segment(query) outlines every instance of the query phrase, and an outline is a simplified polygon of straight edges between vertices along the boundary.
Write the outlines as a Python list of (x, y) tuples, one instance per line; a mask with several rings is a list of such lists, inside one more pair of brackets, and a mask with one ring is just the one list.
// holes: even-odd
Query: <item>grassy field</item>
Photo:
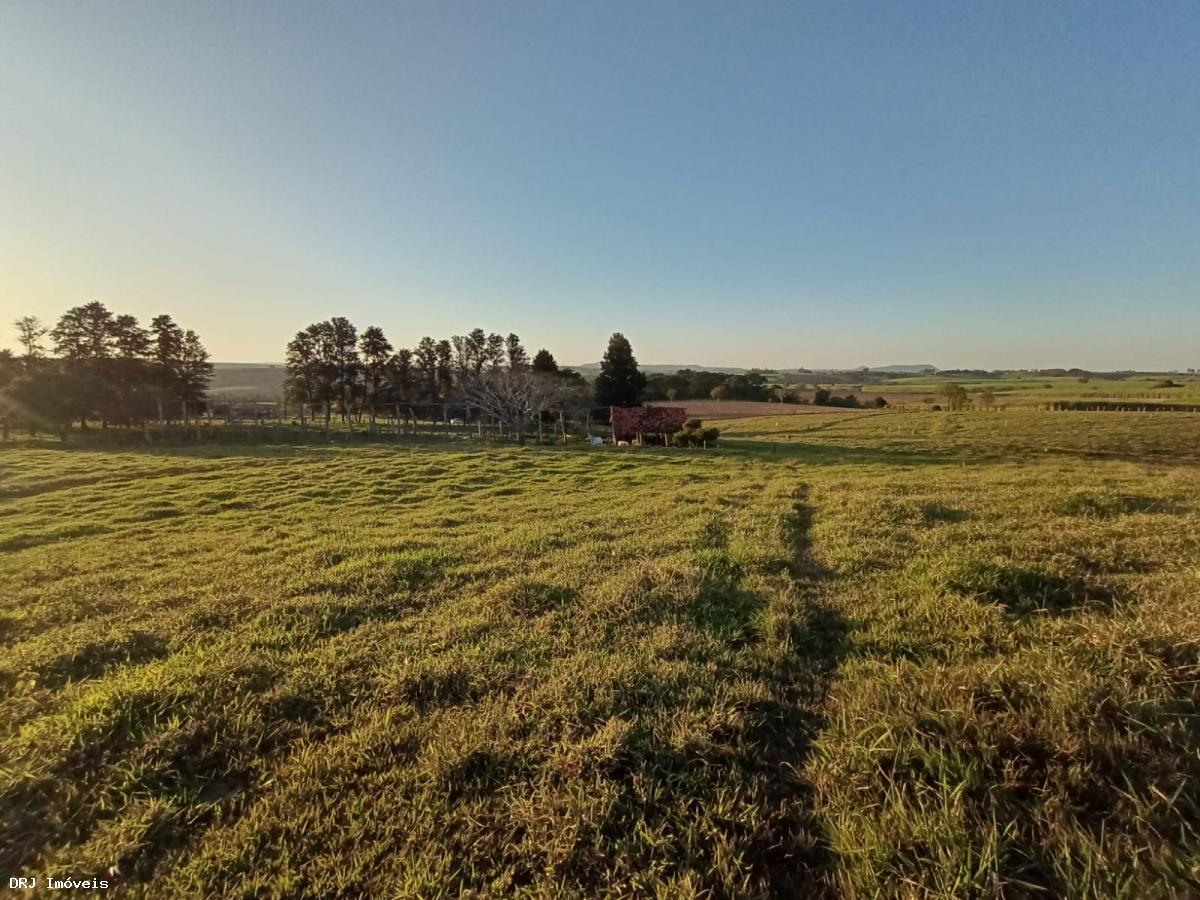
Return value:
[[(972, 395), (990, 390), (1000, 403), (1044, 403), (1048, 401), (1072, 399), (1141, 400), (1190, 404), (1200, 403), (1200, 375), (1157, 375), (1135, 374), (1119, 378), (1052, 376), (1042, 376), (1015, 373), (1008, 377), (977, 380), (957, 378), (950, 376), (908, 376), (890, 379), (877, 387), (890, 397), (892, 391), (936, 397), (939, 387), (950, 381), (958, 383)], [(1164, 382), (1170, 382), (1175, 386), (1165, 387)]]
[(903, 411), (868, 411), (849, 416), (839, 411), (801, 419), (767, 416), (718, 423), (730, 446), (746, 451), (797, 454), (806, 459), (871, 460), (883, 456), (901, 462), (907, 455), (930, 463), (970, 458), (996, 462), (1025, 460), (1048, 455), (1090, 459), (1123, 459), (1145, 463), (1200, 465), (1200, 414), (1170, 413), (1052, 412), (1015, 408), (961, 413), (938, 413)]
[(0, 875), (107, 876), (121, 893), (150, 897), (513, 896), (1194, 897), (1200, 883), (1200, 415), (1012, 411), (988, 413), (893, 412), (737, 420), (716, 452), (633, 448), (218, 448), (128, 453), (25, 447), (0, 452)]
[(803, 415), (825, 415), (834, 414), (853, 415), (861, 411), (855, 409), (822, 407), (807, 404), (787, 404), (772, 402), (729, 400), (688, 400), (656, 401), (649, 404), (654, 406), (685, 407), (689, 416), (707, 421), (711, 419), (727, 420), (754, 417), (772, 416), (777, 417)]

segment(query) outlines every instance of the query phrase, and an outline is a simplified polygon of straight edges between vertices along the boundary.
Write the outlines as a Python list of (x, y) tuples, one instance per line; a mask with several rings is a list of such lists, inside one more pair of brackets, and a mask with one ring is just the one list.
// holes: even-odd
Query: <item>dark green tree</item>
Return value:
[(324, 406), (325, 428), (329, 428), (331, 418), (332, 404), (338, 399), (337, 353), (333, 325), (329, 320), (310, 324), (305, 330), (313, 355), (309, 370), (310, 404)]
[(547, 349), (543, 348), (537, 351), (533, 358), (531, 366), (533, 371), (553, 374), (558, 372), (559, 368), (555, 358)]
[(161, 314), (152, 319), (150, 328), (151, 338), (152, 378), (158, 418), (161, 423), (164, 419), (164, 412), (169, 409), (173, 412), (178, 400), (178, 379), (179, 361), (182, 349), (183, 332), (169, 314)]
[(514, 333), (509, 333), (505, 341), (505, 348), (509, 369), (516, 371), (529, 368), (529, 360), (528, 355), (520, 340), (519, 336)]
[(454, 374), (453, 348), (450, 341), (444, 339), (438, 341), (436, 345), (437, 367), (436, 371), (439, 395), (443, 402), (449, 398), (453, 392)]
[(60, 357), (69, 360), (94, 360), (111, 358), (113, 346), (113, 315), (100, 301), (93, 301), (87, 304), (69, 309), (60, 319), (50, 334)]
[(343, 421), (347, 418), (356, 387), (361, 366), (357, 351), (358, 336), (356, 327), (345, 317), (334, 317), (329, 322), (330, 347), (335, 379), (335, 393), (338, 400)]
[(437, 374), (438, 360), (437, 345), (433, 337), (425, 336), (419, 341), (414, 353), (414, 364), (420, 388), (420, 396), (423, 401), (429, 403), (436, 402), (438, 397), (437, 384)]
[(471, 372), (478, 375), (482, 370), (487, 359), (487, 336), (481, 328), (475, 328), (464, 338), (466, 359)]
[(209, 354), (195, 331), (188, 329), (183, 334), (179, 364), (179, 388), (186, 421), (189, 410), (199, 412), (198, 407), (205, 402), (207, 392), (214, 370)]
[(144, 419), (155, 404), (154, 368), (149, 359), (152, 345), (150, 333), (140, 325), (134, 315), (122, 314), (114, 317), (111, 324), (111, 339), (114, 358), (105, 363), (105, 375), (110, 385), (108, 396), (112, 402), (106, 417), (127, 422)]
[(413, 383), (412, 379), (413, 363), (413, 351), (407, 348), (400, 348), (392, 359), (389, 368), (389, 381), (392, 395), (396, 401), (410, 402), (412, 398)]
[(646, 376), (640, 371), (629, 341), (620, 333), (614, 333), (611, 337), (601, 363), (601, 370), (595, 381), (595, 394), (597, 406), (636, 407), (641, 404), (646, 385)]
[(461, 335), (455, 335), (450, 338), (453, 354), (453, 365), (455, 378), (461, 379), (471, 371), (471, 357), (468, 337)]
[(285, 390), (288, 397), (301, 404), (300, 415), (303, 422), (305, 405), (312, 406), (320, 401), (320, 361), (315, 333), (310, 328), (297, 333), (287, 345), (285, 359)]
[(506, 359), (505, 339), (496, 333), (489, 333), (486, 339), (485, 348), (485, 360), (491, 369), (499, 369), (504, 367)]
[(381, 400), (381, 394), (386, 378), (386, 369), (394, 349), (379, 326), (368, 326), (362, 333), (359, 342), (359, 348), (362, 360), (366, 397), (372, 430), (374, 430), (376, 419), (375, 405)]
[[(47, 332), (36, 317), (27, 316), (15, 322), (24, 353), (22, 368), (33, 380), (19, 388), (24, 411), (20, 416), (33, 427), (52, 425), (65, 433), (70, 419), (78, 419), (81, 430), (97, 419), (106, 427), (113, 423), (128, 427), (152, 417), (165, 399), (202, 399), (213, 370), (196, 334), (180, 332), (168, 316), (157, 316), (149, 329), (143, 328), (133, 315), (112, 313), (103, 303), (95, 301), (72, 308), (62, 315), (53, 330)], [(49, 332), (57, 358), (44, 358), (41, 338)]]
[(114, 317), (103, 303), (93, 301), (81, 306), (74, 307), (64, 313), (50, 334), (67, 376), (63, 383), (74, 417), (79, 419), (81, 430), (86, 429), (89, 415), (98, 414), (107, 422), (107, 413), (111, 406), (109, 373), (106, 363), (112, 358), (114, 338)]

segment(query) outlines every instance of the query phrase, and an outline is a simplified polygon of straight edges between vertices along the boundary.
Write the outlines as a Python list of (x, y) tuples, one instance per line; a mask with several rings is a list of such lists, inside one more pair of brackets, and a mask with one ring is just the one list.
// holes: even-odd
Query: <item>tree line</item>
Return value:
[(380, 327), (372, 325), (360, 331), (344, 316), (314, 323), (295, 334), (285, 350), (285, 388), (288, 399), (323, 414), (327, 422), (335, 412), (344, 420), (360, 418), (397, 405), (461, 404), (463, 389), (472, 381), (502, 372), (534, 374), (575, 386), (587, 384), (576, 371), (559, 367), (552, 353), (542, 348), (531, 359), (516, 333), (503, 336), (476, 328), (467, 334), (439, 340), (429, 336), (422, 337), (413, 348), (395, 347)]
[(744, 374), (729, 375), (725, 373), (687, 369), (683, 369), (673, 373), (655, 373), (648, 376), (645, 400), (670, 401), (689, 399), (720, 399), (762, 401), (774, 399), (765, 375), (754, 371)]
[[(701, 370), (683, 369), (673, 373), (655, 373), (648, 377), (645, 399), (673, 401), (691, 399), (733, 400), (798, 404), (809, 402), (794, 388), (768, 382), (767, 374), (754, 370), (741, 374), (728, 374)], [(818, 385), (813, 389), (812, 405), (851, 408), (862, 408), (862, 403), (855, 395), (837, 396)], [(886, 406), (886, 402), (881, 396), (869, 404), (877, 407)]]
[(483, 416), (507, 428), (523, 442), (527, 426), (555, 419), (564, 430), (568, 417), (589, 420), (593, 407), (640, 405), (646, 384), (627, 339), (617, 332), (611, 338), (593, 387), (578, 372), (559, 366), (553, 354), (543, 347), (530, 357), (517, 333), (503, 335), (480, 328), (446, 338), (422, 337), (413, 347), (395, 347), (380, 326), (371, 325), (361, 331), (343, 316), (309, 324), (288, 342), (285, 354), (285, 388), (288, 399), (299, 404), (300, 415), (322, 416), (327, 428), (334, 412), (346, 422), (368, 418), (373, 429), (378, 416), (416, 419), (415, 407), (440, 407), (444, 419), (452, 412), (477, 419)]
[[(15, 320), (20, 354), (0, 349), (0, 408), (6, 421), (25, 426), (29, 431), (63, 431), (75, 421), (85, 430), (90, 424), (130, 426), (153, 420), (164, 422), (189, 419), (203, 409), (213, 369), (208, 353), (195, 331), (181, 328), (168, 314), (157, 315), (144, 328), (133, 315), (113, 313), (102, 302), (94, 301), (67, 310), (51, 328), (34, 315)], [(47, 354), (47, 337), (55, 355)]]
[[(486, 417), (511, 429), (521, 440), (529, 424), (583, 417), (588, 422), (595, 407), (641, 405), (648, 385), (626, 338), (619, 333), (612, 335), (593, 385), (576, 371), (559, 366), (553, 354), (544, 347), (530, 357), (518, 335), (490, 333), (479, 328), (443, 339), (424, 336), (412, 347), (395, 347), (378, 325), (360, 330), (345, 317), (334, 317), (299, 330), (286, 346), (284, 403), (296, 403), (301, 419), (323, 417), (327, 427), (334, 413), (346, 420), (375, 422), (377, 416), (416, 418), (411, 407), (440, 407), (444, 419), (451, 407), (475, 418)], [(76, 422), (81, 431), (97, 424), (126, 426), (182, 420), (186, 424), (208, 410), (207, 393), (215, 369), (197, 333), (179, 327), (169, 315), (158, 315), (144, 328), (133, 315), (115, 313), (98, 301), (68, 309), (52, 328), (30, 315), (15, 321), (20, 353), (0, 349), (0, 412), (6, 425), (22, 425), (31, 431), (64, 431)]]

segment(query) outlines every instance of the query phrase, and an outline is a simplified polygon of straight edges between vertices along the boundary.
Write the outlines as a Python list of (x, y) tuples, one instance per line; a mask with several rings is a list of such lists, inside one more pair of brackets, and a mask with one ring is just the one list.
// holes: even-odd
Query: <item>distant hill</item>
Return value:
[[(683, 369), (690, 369), (696, 371), (716, 372), (727, 374), (744, 374), (750, 370), (743, 367), (708, 366), (697, 364), (639, 364), (639, 368), (646, 373), (672, 374)], [(599, 372), (601, 367), (601, 362), (593, 362), (569, 367), (586, 375), (593, 375)]]
[(209, 392), (213, 398), (274, 400), (282, 393), (285, 373), (283, 364), (239, 363), (214, 363), (214, 373)]
[[(642, 372), (670, 374), (683, 369), (730, 374), (745, 374), (753, 369), (745, 367), (711, 366), (694, 364), (639, 364)], [(921, 374), (928, 370), (936, 371), (936, 367), (926, 364), (903, 364), (873, 367), (868, 367), (866, 371), (879, 374)], [(861, 370), (852, 368), (807, 370), (803, 373), (795, 368), (760, 367), (754, 370), (767, 373), (792, 374), (849, 374)], [(599, 372), (601, 363), (595, 362), (571, 367), (590, 377)]]
[(928, 364), (919, 365), (909, 364), (903, 364), (901, 365), (894, 365), (871, 367), (867, 370), (873, 373), (898, 374), (920, 374), (928, 370), (936, 371), (936, 367)]

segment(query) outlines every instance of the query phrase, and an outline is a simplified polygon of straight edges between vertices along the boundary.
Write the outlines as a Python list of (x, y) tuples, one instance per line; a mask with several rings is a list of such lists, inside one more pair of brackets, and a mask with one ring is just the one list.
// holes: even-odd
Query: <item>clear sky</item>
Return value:
[(532, 350), (547, 345), (564, 364), (597, 360), (611, 331), (624, 331), (642, 362), (788, 366), (930, 363), (944, 367), (1064, 366), (1162, 368), (1200, 367), (1200, 2), (1139, 2), (530, 2), (410, 3), (0, 2), (0, 328), (24, 312), (54, 320), (65, 308), (94, 298), (145, 319), (162, 310), (199, 332), (218, 361), (280, 361), (287, 338), (310, 321), (338, 314), (384, 327), (397, 346), (479, 327), (520, 333)]

